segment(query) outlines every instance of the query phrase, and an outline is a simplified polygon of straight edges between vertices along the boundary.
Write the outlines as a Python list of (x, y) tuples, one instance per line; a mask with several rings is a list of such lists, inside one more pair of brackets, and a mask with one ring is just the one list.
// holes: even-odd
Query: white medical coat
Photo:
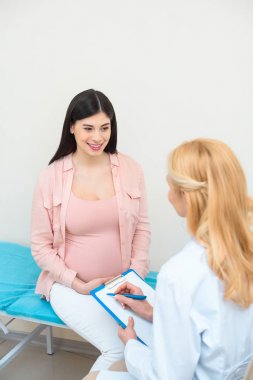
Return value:
[(207, 253), (203, 247), (192, 240), (184, 248), (181, 252), (169, 260), (162, 268), (158, 277), (156, 293), (156, 300), (154, 309), (153, 336), (153, 346), (149, 348), (135, 340), (130, 340), (127, 344), (125, 350), (126, 363), (129, 373), (120, 373), (103, 371), (97, 379), (109, 379), (167, 380), (224, 380), (229, 378), (229, 374), (237, 368), (243, 370), (253, 355), (253, 305), (245, 309), (232, 302), (224, 300), (223, 284), (207, 265)]

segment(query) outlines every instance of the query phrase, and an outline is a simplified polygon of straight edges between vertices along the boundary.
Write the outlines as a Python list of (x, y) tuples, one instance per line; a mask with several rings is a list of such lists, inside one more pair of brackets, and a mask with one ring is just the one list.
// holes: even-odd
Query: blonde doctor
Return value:
[[(170, 154), (168, 182), (170, 188), (168, 198), (178, 214), (182, 217), (186, 217), (188, 227), (193, 239), (161, 268), (158, 278), (154, 312), (148, 302), (132, 300), (120, 295), (116, 297), (121, 304), (130, 308), (147, 319), (153, 320), (154, 338), (152, 347), (145, 346), (135, 339), (134, 320), (130, 320), (126, 329), (119, 328), (119, 335), (125, 346), (125, 361), (128, 372), (101, 371), (96, 379), (181, 380), (230, 380), (236, 378), (241, 379), (253, 355), (253, 242), (252, 223), (253, 201), (247, 196), (246, 180), (239, 162), (229, 147), (220, 141), (205, 139), (197, 139), (180, 145)], [(118, 288), (118, 292), (140, 293), (139, 289), (130, 284)]]

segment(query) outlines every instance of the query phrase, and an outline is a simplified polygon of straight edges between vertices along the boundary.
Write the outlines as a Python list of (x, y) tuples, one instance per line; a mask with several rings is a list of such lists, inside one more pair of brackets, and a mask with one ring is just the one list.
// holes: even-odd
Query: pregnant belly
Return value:
[(96, 239), (89, 241), (89, 245), (85, 244), (80, 245), (75, 243), (66, 241), (66, 249), (65, 262), (67, 267), (77, 272), (77, 277), (86, 282), (96, 278), (111, 276), (116, 276), (121, 273), (122, 269), (121, 256), (119, 249), (113, 244), (108, 243), (102, 247), (97, 244), (90, 244), (93, 242), (95, 243)]

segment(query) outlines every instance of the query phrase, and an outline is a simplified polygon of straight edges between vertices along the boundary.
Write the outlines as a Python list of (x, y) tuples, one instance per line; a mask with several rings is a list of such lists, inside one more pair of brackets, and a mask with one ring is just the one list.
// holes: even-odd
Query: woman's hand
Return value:
[(119, 337), (125, 345), (130, 339), (137, 339), (137, 336), (134, 329), (134, 319), (131, 317), (129, 317), (128, 320), (128, 324), (126, 328), (124, 329), (121, 327), (119, 327), (118, 333)]
[(92, 280), (88, 282), (85, 282), (81, 280), (77, 277), (76, 276), (72, 283), (72, 288), (77, 292), (81, 294), (87, 295), (90, 294), (90, 291), (95, 288), (103, 284), (112, 278), (112, 277), (97, 278)]
[(145, 300), (138, 300), (129, 298), (119, 294), (124, 293), (126, 293), (143, 295), (143, 293), (141, 289), (132, 284), (128, 282), (127, 282), (119, 286), (115, 291), (116, 294), (115, 299), (119, 302), (120, 302), (123, 308), (129, 307), (130, 309), (143, 318), (151, 322), (153, 321), (153, 307)]

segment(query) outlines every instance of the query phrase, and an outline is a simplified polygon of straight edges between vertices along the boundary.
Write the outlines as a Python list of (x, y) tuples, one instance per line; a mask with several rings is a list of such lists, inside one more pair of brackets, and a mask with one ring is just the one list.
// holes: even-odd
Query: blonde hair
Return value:
[(253, 232), (251, 231), (253, 210), (253, 201), (247, 194), (246, 180), (240, 164), (231, 149), (225, 144), (219, 141), (208, 139), (198, 139), (181, 144), (169, 155), (169, 177), (174, 188), (185, 193), (187, 204), (187, 222), (189, 231), (207, 249), (209, 266), (224, 283), (225, 287), (224, 298), (235, 302), (243, 307), (248, 307), (253, 301)]

